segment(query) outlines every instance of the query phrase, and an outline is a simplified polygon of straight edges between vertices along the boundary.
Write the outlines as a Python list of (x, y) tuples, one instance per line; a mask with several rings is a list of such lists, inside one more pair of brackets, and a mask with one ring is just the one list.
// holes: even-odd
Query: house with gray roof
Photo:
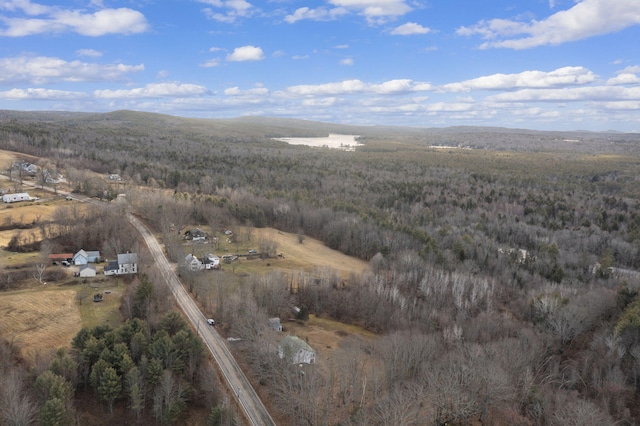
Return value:
[(311, 364), (315, 363), (316, 351), (312, 348), (303, 340), (296, 336), (287, 336), (280, 341), (279, 345), (278, 354), (280, 358), (290, 360), (292, 363), (297, 364), (304, 363)]
[(117, 260), (108, 262), (103, 271), (105, 275), (117, 275), (132, 274), (136, 274), (138, 270), (137, 253), (127, 253), (123, 254), (117, 254)]

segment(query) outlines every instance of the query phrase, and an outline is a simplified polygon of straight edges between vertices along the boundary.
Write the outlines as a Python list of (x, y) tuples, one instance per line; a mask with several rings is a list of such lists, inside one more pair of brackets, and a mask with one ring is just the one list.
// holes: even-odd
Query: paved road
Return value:
[(215, 329), (207, 324), (206, 319), (191, 298), (178, 279), (163, 252), (157, 240), (144, 224), (132, 215), (129, 215), (129, 220), (142, 235), (158, 267), (181, 308), (193, 325), (212, 354), (245, 414), (252, 425), (276, 425), (253, 388), (228, 349), (224, 340)]

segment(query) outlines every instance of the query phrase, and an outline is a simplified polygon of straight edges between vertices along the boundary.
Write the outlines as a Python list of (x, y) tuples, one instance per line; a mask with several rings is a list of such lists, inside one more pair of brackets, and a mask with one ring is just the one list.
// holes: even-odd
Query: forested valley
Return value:
[[(76, 192), (103, 199), (114, 199), (118, 191), (129, 191), (132, 210), (164, 237), (168, 255), (176, 262), (183, 256), (173, 230), (204, 223), (214, 229), (271, 227), (320, 240), (329, 247), (369, 262), (369, 273), (343, 278), (329, 270), (301, 274), (295, 293), (286, 278), (277, 272), (243, 279), (240, 285), (226, 285), (230, 276), (211, 286), (211, 279), (185, 273), (182, 277), (192, 294), (246, 343), (239, 355), (271, 402), (270, 408), (293, 425), (421, 425), (425, 424), (566, 425), (639, 424), (640, 416), (640, 134), (543, 132), (508, 129), (419, 129), (360, 127), (275, 119), (197, 120), (122, 111), (108, 114), (20, 113), (0, 112), (0, 149), (35, 155), (64, 174)], [(281, 362), (266, 342), (268, 318), (289, 313), (291, 306), (305, 306), (311, 314), (362, 327), (376, 335), (375, 339), (348, 338), (320, 367), (299, 375), (297, 367)], [(290, 145), (272, 138), (298, 136), (325, 136), (329, 133), (357, 134), (363, 146), (354, 152)], [(179, 332), (186, 342), (192, 337), (187, 330), (169, 331), (158, 308), (149, 327), (131, 321), (127, 333), (167, 339)], [(154, 382), (195, 375), (201, 356), (196, 345), (168, 379), (157, 373)], [(116, 189), (93, 173), (118, 173), (129, 185)], [(83, 352), (92, 332), (96, 341), (107, 331), (93, 330), (73, 341), (73, 350)], [(86, 386), (99, 386), (85, 366), (84, 375), (72, 377)], [(167, 404), (156, 421), (172, 423), (171, 408)], [(106, 235), (97, 245), (117, 244), (118, 239)], [(112, 368), (125, 384), (129, 372)], [(106, 395), (102, 400), (111, 405), (117, 398)], [(134, 364), (148, 354), (140, 349)]]

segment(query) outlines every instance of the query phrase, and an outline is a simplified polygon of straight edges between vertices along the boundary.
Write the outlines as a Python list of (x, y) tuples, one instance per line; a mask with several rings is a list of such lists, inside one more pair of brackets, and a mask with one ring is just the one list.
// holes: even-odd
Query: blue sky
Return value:
[(233, 0), (84, 0), (60, 1), (0, 0), (0, 109), (85, 111), (98, 112), (128, 109), (190, 117), (223, 118), (251, 115), (287, 117), (351, 124), (439, 127), (458, 125), (502, 126), (547, 130), (603, 130), (640, 131), (640, 0), (284, 0), (265, 1)]

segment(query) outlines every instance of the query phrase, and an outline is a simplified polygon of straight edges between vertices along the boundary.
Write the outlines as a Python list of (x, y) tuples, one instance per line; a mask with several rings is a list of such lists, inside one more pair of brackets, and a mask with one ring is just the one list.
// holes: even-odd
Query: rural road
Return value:
[[(233, 393), (250, 424), (255, 426), (270, 425), (276, 425), (255, 391), (228, 349), (224, 340), (212, 326), (208, 325), (204, 316), (182, 285), (167, 259), (160, 245), (155, 237), (144, 224), (132, 215), (128, 213), (128, 219), (143, 237), (161, 273), (179, 305), (213, 356)], [(79, 201), (101, 203), (96, 200), (74, 194), (73, 198)], [(23, 184), (35, 187), (40, 186), (33, 182), (23, 182)], [(68, 192), (58, 190), (57, 194), (72, 195)], [(55, 192), (53, 188), (44, 186), (44, 190)], [(0, 174), (0, 178), (8, 179), (8, 177)]]
[(129, 219), (132, 224), (142, 235), (157, 265), (178, 303), (212, 354), (251, 425), (276, 425), (253, 388), (228, 349), (224, 340), (213, 327), (208, 325), (204, 316), (180, 282), (164, 254), (162, 249), (157, 240), (144, 224), (129, 213)]

